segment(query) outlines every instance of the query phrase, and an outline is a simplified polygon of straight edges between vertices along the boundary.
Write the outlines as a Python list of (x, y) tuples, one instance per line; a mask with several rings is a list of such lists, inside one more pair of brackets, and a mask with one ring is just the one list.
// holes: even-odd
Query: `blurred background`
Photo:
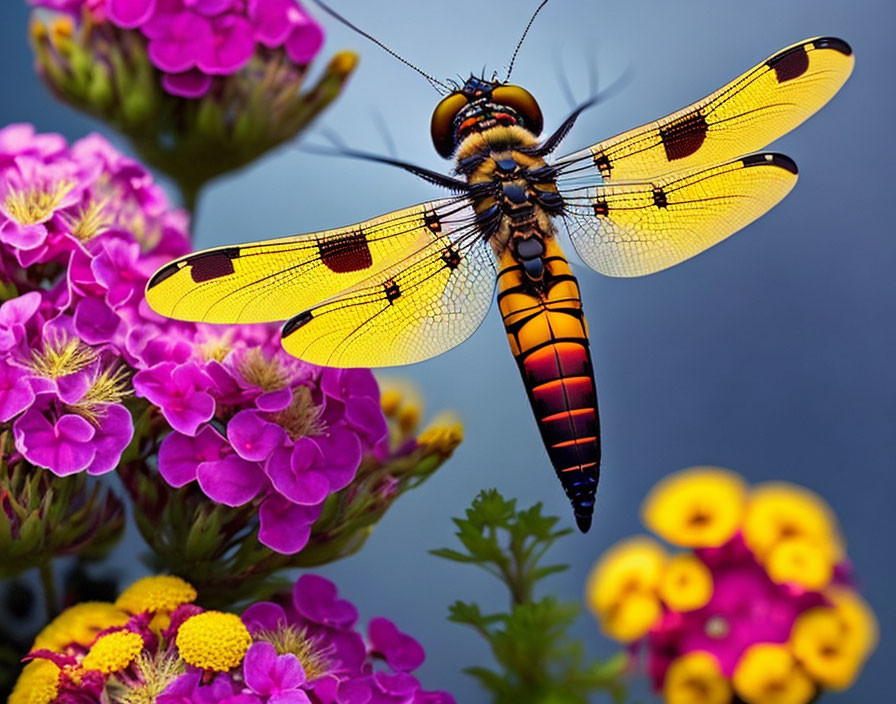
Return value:
[[(698, 463), (731, 467), (753, 482), (775, 478), (800, 483), (824, 495), (840, 517), (862, 588), (881, 622), (883, 640), (854, 689), (825, 701), (886, 701), (892, 689), (888, 665), (896, 655), (890, 636), (896, 614), (892, 600), (896, 426), (896, 275), (896, 244), (892, 230), (894, 135), (896, 44), (892, 39), (896, 7), (884, 0), (845, 3), (834, 0), (755, 0), (749, 3), (553, 0), (540, 15), (518, 60), (513, 77), (539, 99), (550, 130), (570, 111), (559, 80), (560, 65), (579, 101), (588, 96), (589, 64), (596, 66), (602, 87), (629, 70), (633, 78), (611, 100), (584, 114), (560, 153), (580, 148), (694, 102), (784, 46), (813, 35), (838, 35), (853, 44), (857, 70), (838, 96), (810, 121), (773, 146), (796, 159), (802, 172), (795, 191), (767, 216), (717, 247), (673, 269), (642, 279), (616, 280), (579, 268), (600, 393), (604, 450), (603, 473), (593, 529), (562, 540), (551, 556), (573, 567), (545, 584), (563, 598), (579, 598), (587, 570), (602, 550), (620, 538), (641, 530), (636, 509), (648, 488), (669, 471)], [(369, 617), (388, 616), (420, 638), (429, 655), (421, 674), (427, 687), (449, 689), (464, 704), (482, 698), (460, 668), (489, 661), (485, 645), (476, 635), (444, 620), (447, 606), (458, 597), (502, 608), (505, 595), (489, 577), (427, 555), (429, 549), (453, 544), (451, 517), (462, 513), (480, 488), (494, 486), (525, 505), (539, 501), (572, 526), (571, 510), (551, 470), (495, 310), (472, 340), (440, 358), (388, 373), (409, 377), (420, 386), (431, 414), (448, 407), (460, 414), (467, 437), (452, 461), (425, 486), (396, 503), (359, 555), (321, 570)], [(306, 154), (289, 146), (209, 188), (200, 202), (194, 240), (197, 248), (341, 226), (441, 195), (435, 188), (388, 166)], [(536, 1), (331, 0), (347, 17), (438, 78), (503, 70)], [(360, 51), (362, 64), (343, 96), (318, 121), (354, 147), (386, 153), (380, 122), (387, 124), (400, 158), (447, 171), (429, 143), (428, 120), (438, 97), (425, 81), (360, 37), (323, 17), (329, 33), (323, 57), (342, 47)], [(6, 0), (0, 13), (0, 64), (4, 80), (0, 125), (22, 120), (75, 139), (102, 126), (53, 100), (32, 71), (25, 3)], [(112, 560), (124, 580), (142, 575), (140, 539), (133, 528)], [(593, 651), (610, 653), (615, 647), (584, 616), (578, 629)], [(305, 139), (323, 142), (313, 127)]]

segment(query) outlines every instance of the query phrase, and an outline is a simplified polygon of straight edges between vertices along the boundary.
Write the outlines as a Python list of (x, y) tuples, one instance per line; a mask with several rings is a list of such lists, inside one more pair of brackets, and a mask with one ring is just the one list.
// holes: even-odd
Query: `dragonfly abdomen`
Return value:
[(565, 258), (552, 238), (545, 241), (544, 273), (541, 281), (532, 282), (523, 266), (509, 252), (503, 256), (498, 285), (498, 300), (511, 349), (518, 364), (543, 441), (553, 466), (572, 505), (578, 526), (584, 533), (590, 526), (599, 474), (600, 439), (596, 388), (585, 321), (577, 283)]

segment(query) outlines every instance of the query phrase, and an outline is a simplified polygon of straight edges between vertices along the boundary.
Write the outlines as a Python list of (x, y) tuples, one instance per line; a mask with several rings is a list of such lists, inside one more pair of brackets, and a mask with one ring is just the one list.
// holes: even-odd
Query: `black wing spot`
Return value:
[(604, 178), (610, 178), (612, 170), (611, 164), (607, 156), (601, 152), (595, 154), (593, 159), (595, 165), (599, 170), (601, 174)]
[(441, 258), (447, 268), (452, 271), (459, 267), (461, 260), (461, 256), (452, 246), (448, 246), (442, 253)]
[(192, 279), (195, 283), (200, 283), (230, 275), (234, 273), (233, 260), (240, 256), (239, 247), (230, 247), (197, 254), (186, 258), (184, 263), (189, 266)]
[(762, 165), (766, 166), (773, 165), (786, 170), (795, 175), (798, 174), (798, 168), (796, 163), (788, 156), (778, 153), (762, 153), (745, 156), (742, 160), (743, 166), (748, 167)]
[(668, 207), (668, 203), (667, 196), (665, 192), (662, 188), (658, 187), (654, 187), (653, 192), (653, 200), (656, 207), (660, 208), (664, 208)]
[(438, 214), (435, 210), (431, 209), (424, 212), (424, 222), (426, 227), (432, 232), (436, 234), (442, 232), (442, 226)]
[(693, 154), (701, 147), (705, 140), (709, 126), (704, 115), (698, 110), (682, 117), (660, 128), (660, 135), (666, 152), (667, 160), (672, 161), (687, 157)]
[(767, 61), (767, 65), (775, 70), (776, 76), (778, 83), (782, 83), (797, 78), (802, 75), (808, 70), (809, 64), (809, 56), (804, 45), (800, 45), (789, 49), (773, 57)]
[(594, 200), (593, 207), (595, 216), (603, 217), (608, 216), (609, 212), (609, 207), (607, 201), (603, 200)]
[(389, 279), (383, 284), (386, 300), (391, 304), (398, 298), (400, 297), (401, 293), (399, 286), (393, 279)]
[(150, 289), (156, 286), (175, 274), (180, 270), (180, 264), (177, 262), (173, 262), (159, 269), (149, 280), (147, 288)]
[(813, 45), (818, 49), (833, 49), (847, 56), (852, 55), (853, 51), (850, 45), (845, 41), (839, 38), (833, 37), (821, 37), (813, 42)]
[(372, 257), (365, 234), (360, 230), (346, 235), (331, 238), (317, 242), (322, 262), (334, 273), (345, 273), (363, 270), (369, 268), (372, 264)]
[(312, 311), (304, 311), (287, 321), (282, 328), (281, 336), (285, 338), (290, 335), (309, 322), (313, 317)]

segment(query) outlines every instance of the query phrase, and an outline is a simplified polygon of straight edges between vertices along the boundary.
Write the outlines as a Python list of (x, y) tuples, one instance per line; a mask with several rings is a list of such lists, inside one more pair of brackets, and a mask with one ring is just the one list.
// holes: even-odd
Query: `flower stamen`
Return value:
[(44, 222), (52, 215), (76, 184), (73, 180), (61, 180), (42, 187), (35, 187), (19, 190), (14, 189), (9, 192), (4, 203), (4, 209), (8, 216), (21, 225), (31, 225)]

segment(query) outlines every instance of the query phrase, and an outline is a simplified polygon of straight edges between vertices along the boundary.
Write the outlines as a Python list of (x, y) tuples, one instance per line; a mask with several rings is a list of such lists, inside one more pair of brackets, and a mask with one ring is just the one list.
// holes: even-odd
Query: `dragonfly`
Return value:
[[(724, 240), (771, 209), (795, 186), (798, 172), (795, 162), (783, 154), (760, 150), (807, 119), (833, 97), (851, 73), (855, 57), (848, 43), (836, 37), (815, 37), (783, 49), (708, 96), (672, 114), (553, 160), (552, 156), (589, 102), (579, 107), (549, 135), (543, 138), (544, 119), (537, 100), (527, 89), (504, 80), (471, 76), (462, 85), (441, 83), (405, 60), (444, 94), (431, 116), (431, 136), (438, 155), (454, 161), (453, 174), (444, 174), (386, 157), (369, 157), (401, 167), (447, 190), (449, 195), (345, 227), (253, 243), (218, 247), (189, 254), (163, 266), (147, 283), (146, 300), (161, 315), (183, 320), (232, 324), (284, 321), (281, 345), (294, 356), (319, 365), (343, 368), (406, 365), (430, 359), (462, 343), (478, 329), (496, 299), (510, 347), (519, 370), (548, 456), (583, 534), (591, 526), (600, 469), (601, 447), (596, 383), (579, 286), (559, 241), (560, 225), (583, 263), (610, 277), (636, 277), (667, 269)], [(392, 53), (389, 49), (319, 2), (328, 12)]]

